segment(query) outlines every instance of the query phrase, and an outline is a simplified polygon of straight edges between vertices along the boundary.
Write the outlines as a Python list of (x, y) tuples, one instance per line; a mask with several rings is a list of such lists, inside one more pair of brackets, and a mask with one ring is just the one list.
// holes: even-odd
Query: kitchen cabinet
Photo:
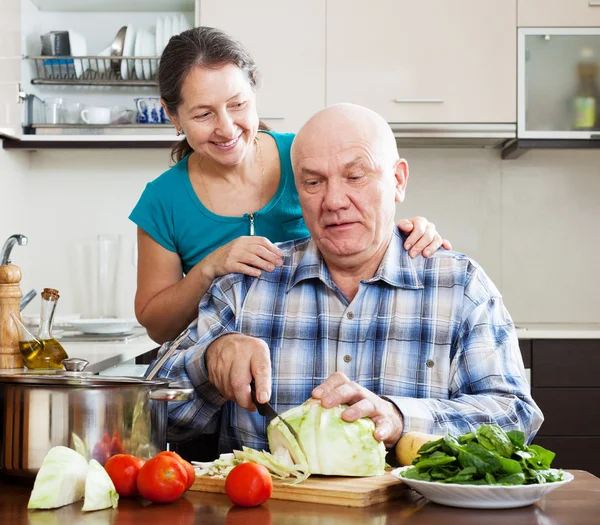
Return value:
[[(160, 17), (169, 16), (173, 21), (183, 19), (191, 26), (196, 22), (196, 3), (200, 0), (90, 0), (86, 2), (70, 0), (0, 0), (0, 64), (5, 67), (0, 68), (0, 135), (20, 139), (4, 141), (3, 146), (30, 149), (34, 145), (51, 144), (55, 146), (95, 147), (99, 146), (136, 147), (138, 143), (147, 141), (148, 145), (168, 147), (176, 141), (174, 129), (170, 124), (153, 126), (131, 124), (103, 126), (72, 124), (55, 129), (44, 121), (44, 109), (40, 101), (59, 97), (72, 106), (76, 103), (89, 106), (118, 107), (134, 110), (136, 97), (156, 97), (158, 93), (155, 74), (158, 59), (153, 38), (151, 44), (146, 42), (149, 53), (144, 48), (144, 55), (153, 58), (126, 61), (130, 66), (129, 78), (120, 76), (123, 68), (117, 67), (115, 73), (109, 60), (104, 63), (92, 57), (111, 44), (120, 27), (132, 25), (136, 34), (139, 29), (154, 31)], [(45, 33), (58, 30), (78, 33), (78, 53), (71, 50), (72, 55), (88, 56), (92, 58), (53, 60), (29, 58), (41, 55), (40, 36)], [(20, 92), (26, 93), (28, 102), (37, 101), (33, 104), (18, 105)], [(143, 70), (137, 63), (144, 64), (142, 79), (136, 77), (131, 71)], [(21, 125), (28, 125), (27, 133), (34, 131), (38, 134), (23, 134)], [(30, 123), (23, 118), (24, 113), (31, 119)], [(65, 135), (65, 128), (73, 135)]]
[(389, 122), (450, 123), (507, 123), (516, 121), (516, 0), (458, 0), (454, 2), (443, 0), (379, 0), (376, 8), (367, 0), (327, 0), (327, 103), (352, 102), (366, 106), (378, 112)]
[(559, 339), (557, 340), (535, 340), (531, 341), (532, 351), (532, 395), (544, 414), (545, 421), (533, 442), (551, 449), (557, 454), (553, 466), (560, 468), (583, 468), (600, 476), (600, 456), (598, 452), (600, 445), (600, 356), (600, 340)]
[(200, 24), (225, 30), (241, 42), (250, 52), (257, 64), (261, 81), (257, 95), (259, 115), (264, 122), (278, 131), (297, 132), (302, 124), (315, 112), (325, 106), (325, 3), (321, 0), (304, 0), (300, 2), (282, 2), (278, 0), (257, 0), (250, 2), (243, 0), (232, 0), (225, 2), (218, 0), (201, 0), (200, 5)]
[(12, 0), (0, 0), (0, 136), (19, 137), (21, 130), (21, 108), (19, 100), (21, 69), (21, 36), (20, 27), (21, 15), (20, 2)]
[(600, 26), (600, 1), (596, 0), (518, 0), (518, 27), (589, 27)]

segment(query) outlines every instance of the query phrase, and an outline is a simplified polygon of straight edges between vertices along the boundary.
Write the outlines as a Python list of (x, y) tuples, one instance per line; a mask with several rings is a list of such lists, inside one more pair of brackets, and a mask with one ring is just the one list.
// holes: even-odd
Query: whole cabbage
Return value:
[(267, 433), (271, 453), (283, 463), (305, 466), (310, 474), (350, 476), (375, 476), (384, 474), (386, 450), (384, 444), (376, 440), (374, 436), (375, 425), (369, 418), (363, 418), (353, 422), (346, 422), (340, 416), (348, 406), (343, 404), (333, 408), (324, 408), (318, 399), (310, 399), (301, 405), (284, 412), (281, 416), (294, 430), (298, 436), (301, 446), (297, 446), (291, 432), (279, 418), (274, 418), (268, 426)]

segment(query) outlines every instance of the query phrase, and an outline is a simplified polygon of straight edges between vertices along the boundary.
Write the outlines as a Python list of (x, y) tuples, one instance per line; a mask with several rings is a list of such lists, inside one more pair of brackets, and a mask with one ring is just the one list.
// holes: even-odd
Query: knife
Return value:
[(256, 395), (256, 389), (254, 379), (252, 379), (250, 384), (252, 399), (257, 408), (259, 414), (268, 419), (269, 423), (276, 418), (283, 422), (288, 429), (295, 440), (298, 447), (302, 452), (305, 458), (305, 461), (308, 462), (308, 458), (306, 453), (296, 432), (288, 422), (280, 415), (276, 411), (269, 402), (262, 403), (258, 402)]

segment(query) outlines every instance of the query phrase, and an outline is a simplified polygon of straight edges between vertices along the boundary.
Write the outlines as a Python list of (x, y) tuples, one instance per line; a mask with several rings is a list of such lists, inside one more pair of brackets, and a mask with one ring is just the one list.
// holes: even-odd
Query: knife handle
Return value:
[(256, 392), (255, 382), (253, 378), (250, 383), (251, 392), (252, 400), (261, 416), (266, 416), (266, 409), (265, 404), (260, 403), (257, 401)]

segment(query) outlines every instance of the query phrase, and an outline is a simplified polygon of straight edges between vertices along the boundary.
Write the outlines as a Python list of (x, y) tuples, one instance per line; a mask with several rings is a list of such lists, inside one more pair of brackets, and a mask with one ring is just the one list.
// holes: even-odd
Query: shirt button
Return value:
[(345, 355), (343, 359), (346, 363), (349, 363), (352, 359), (353, 358), (349, 355)]
[(433, 368), (434, 364), (434, 361), (433, 360), (429, 360), (426, 362), (426, 366), (429, 368)]
[(349, 319), (353, 319), (354, 318), (354, 314), (352, 312), (348, 312), (347, 314), (347, 318)]

